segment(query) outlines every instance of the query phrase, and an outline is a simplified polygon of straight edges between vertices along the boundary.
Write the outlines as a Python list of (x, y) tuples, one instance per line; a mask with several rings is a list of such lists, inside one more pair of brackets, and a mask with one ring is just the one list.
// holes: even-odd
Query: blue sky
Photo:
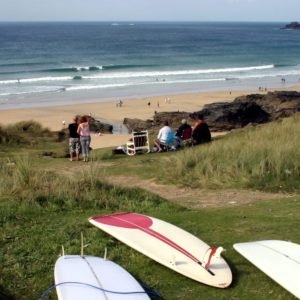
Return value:
[(278, 21), (283, 22), (296, 21), (300, 21), (300, 0), (0, 0), (0, 21)]

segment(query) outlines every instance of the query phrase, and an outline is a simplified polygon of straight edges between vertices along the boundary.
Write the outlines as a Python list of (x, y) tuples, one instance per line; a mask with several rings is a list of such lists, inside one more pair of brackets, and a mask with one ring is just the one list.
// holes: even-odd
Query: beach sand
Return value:
[[(252, 93), (251, 91), (232, 91), (231, 93), (227, 92), (205, 92), (188, 94), (168, 95), (138, 99), (124, 100), (122, 107), (117, 107), (115, 102), (93, 102), (97, 99), (84, 99), (88, 103), (80, 104), (34, 108), (14, 109), (0, 110), (0, 123), (6, 125), (15, 123), (20, 121), (33, 120), (40, 122), (44, 126), (52, 130), (59, 130), (63, 128), (63, 120), (68, 125), (72, 120), (73, 116), (77, 114), (90, 114), (97, 119), (114, 125), (120, 127), (125, 117), (130, 118), (136, 118), (144, 120), (153, 118), (155, 111), (160, 112), (182, 111), (189, 112), (193, 112), (201, 110), (204, 105), (209, 103), (231, 101), (239, 96)], [(129, 137), (127, 133), (116, 134), (92, 135), (92, 142), (91, 146), (94, 148), (100, 148), (118, 146), (125, 144)], [(300, 91), (300, 87), (292, 87), (284, 90), (295, 90)], [(256, 90), (253, 93), (258, 93)], [(147, 105), (150, 101), (150, 106)]]

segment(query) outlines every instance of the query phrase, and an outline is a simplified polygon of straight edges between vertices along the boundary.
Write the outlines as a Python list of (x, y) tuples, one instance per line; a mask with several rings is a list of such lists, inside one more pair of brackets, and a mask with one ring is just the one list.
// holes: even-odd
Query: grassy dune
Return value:
[(204, 145), (199, 147), (194, 147), (179, 153), (162, 164), (161, 170), (166, 180), (173, 183), (186, 185), (194, 187), (201, 187), (222, 188), (226, 187), (249, 188), (273, 191), (300, 191), (299, 181), (300, 177), (300, 116), (298, 115), (291, 118), (285, 119), (262, 126), (247, 128), (232, 133), (208, 145)]
[[(300, 233), (297, 225), (300, 217), (300, 197), (296, 195), (292, 197), (253, 203), (230, 208), (190, 209), (169, 202), (164, 199), (140, 189), (123, 188), (109, 185), (103, 181), (104, 175), (133, 173), (142, 177), (162, 177), (166, 182), (208, 188), (242, 187), (299, 192), (299, 116), (279, 122), (260, 127), (241, 130), (219, 139), (210, 144), (172, 153), (137, 156), (132, 158), (122, 156), (117, 159), (111, 156), (109, 150), (101, 150), (93, 152), (93, 161), (88, 164), (69, 162), (64, 156), (66, 152), (66, 143), (58, 143), (56, 134), (39, 127), (30, 133), (19, 125), (9, 128), (2, 127), (0, 134), (11, 135), (11, 139), (0, 139), (0, 247), (0, 298), (5, 299), (3, 294), (9, 295), (8, 299), (38, 299), (42, 292), (53, 283), (53, 267), (63, 244), (67, 254), (80, 254), (80, 232), (84, 232), (86, 247), (85, 254), (101, 256), (108, 247), (108, 258), (122, 265), (138, 279), (161, 293), (164, 299), (295, 299), (291, 295), (254, 267), (233, 250), (232, 243), (263, 239), (283, 239), (300, 243)], [(180, 275), (154, 262), (102, 232), (88, 223), (87, 218), (93, 215), (101, 215), (118, 211), (135, 211), (163, 219), (187, 230), (212, 245), (226, 248), (225, 257), (232, 269), (234, 281), (230, 289), (222, 290), (202, 285)], [(98, 167), (103, 162), (114, 162), (114, 166)], [(57, 299), (53, 291), (49, 299)]]

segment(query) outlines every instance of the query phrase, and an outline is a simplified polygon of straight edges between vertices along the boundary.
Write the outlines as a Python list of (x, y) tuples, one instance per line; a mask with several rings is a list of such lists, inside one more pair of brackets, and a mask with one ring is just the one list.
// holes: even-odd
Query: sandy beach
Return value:
[[(5, 110), (0, 110), (0, 123), (6, 125), (26, 120), (34, 120), (39, 122), (44, 126), (52, 130), (61, 130), (63, 121), (67, 124), (72, 121), (72, 117), (77, 114), (90, 114), (101, 121), (113, 124), (119, 127), (120, 134), (105, 134), (101, 136), (95, 135), (92, 136), (92, 148), (100, 148), (118, 146), (126, 143), (129, 137), (124, 127), (122, 132), (122, 122), (125, 117), (132, 118), (136, 118), (145, 120), (153, 117), (155, 111), (160, 112), (181, 111), (192, 112), (200, 110), (204, 105), (209, 103), (231, 101), (239, 96), (257, 92), (242, 91), (224, 92), (205, 92), (188, 94), (168, 95), (138, 99), (124, 100), (122, 107), (117, 107), (116, 102), (93, 102), (97, 99), (85, 99), (87, 103), (71, 105), (56, 106), (37, 108), (11, 109)], [(300, 86), (295, 87), (285, 89), (300, 91)], [(151, 105), (147, 105), (150, 101)]]

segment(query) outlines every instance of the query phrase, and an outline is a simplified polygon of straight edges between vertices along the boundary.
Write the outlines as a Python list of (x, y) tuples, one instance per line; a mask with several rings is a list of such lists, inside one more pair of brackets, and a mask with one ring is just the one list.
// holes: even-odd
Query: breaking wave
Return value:
[[(70, 76), (52, 76), (38, 77), (19, 79), (14, 79), (4, 80), (0, 81), (0, 84), (29, 83), (45, 81), (63, 81), (87, 79), (93, 80), (98, 79), (115, 79), (134, 78), (138, 78), (149, 77), (158, 78), (166, 76), (182, 76), (207, 74), (230, 73), (244, 73), (250, 71), (272, 69), (274, 68), (274, 65), (262, 65), (260, 66), (254, 66), (234, 68), (205, 69), (176, 70), (153, 71), (119, 72), (110, 72), (108, 73), (104, 72), (97, 74), (93, 74)], [(85, 67), (73, 67), (75, 68), (52, 69), (50, 70), (63, 70), (69, 72), (72, 70), (83, 70)], [(99, 66), (98, 68), (103, 68)]]

